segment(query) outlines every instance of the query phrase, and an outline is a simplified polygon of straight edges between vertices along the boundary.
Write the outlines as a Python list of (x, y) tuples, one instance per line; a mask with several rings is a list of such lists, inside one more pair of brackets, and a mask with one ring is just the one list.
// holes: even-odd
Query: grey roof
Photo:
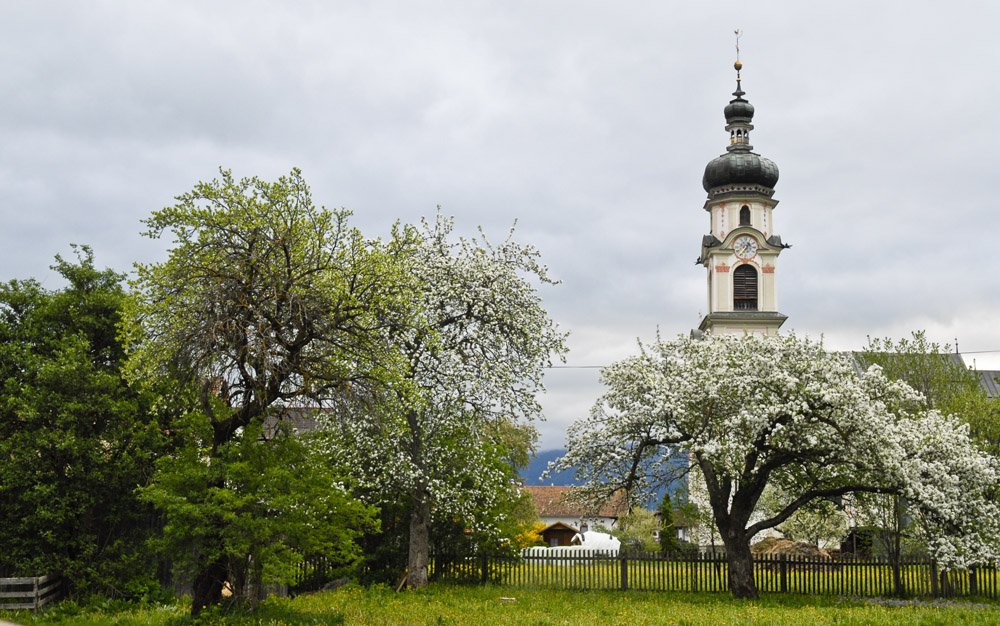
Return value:
[(732, 94), (736, 97), (723, 109), (727, 124), (740, 123), (749, 124), (752, 120), (755, 111), (753, 105), (742, 97), (745, 93), (740, 86), (740, 81), (738, 78), (737, 83), (737, 90)]
[[(947, 353), (939, 353), (939, 356), (946, 360), (951, 364), (961, 367), (964, 369), (968, 368), (960, 353), (949, 352)], [(854, 351), (850, 352), (843, 352), (842, 354), (850, 355), (855, 358), (864, 351)], [(896, 354), (897, 357), (900, 356), (899, 353), (882, 353), (885, 354)]]
[[(722, 241), (717, 238), (714, 234), (703, 235), (702, 248), (703, 250), (709, 248), (715, 247), (721, 245)], [(700, 265), (706, 260), (700, 255), (694, 264)]]
[(979, 370), (978, 373), (980, 377), (980, 384), (987, 394), (991, 399), (1000, 397), (1000, 382), (997, 381), (1000, 379), (1000, 370)]
[(951, 363), (962, 367), (967, 369), (967, 366), (964, 361), (960, 353), (950, 352), (946, 356)]
[[(1000, 370), (975, 370), (979, 377), (980, 386), (987, 394), (990, 399), (1000, 397), (1000, 382), (996, 379), (1000, 378)], [(953, 365), (966, 369), (968, 368), (961, 354), (952, 352), (939, 355)], [(860, 372), (861, 366), (858, 360), (858, 352), (842, 353), (851, 356), (856, 369)]]
[(703, 240), (702, 247), (709, 248), (721, 245), (722, 242), (713, 234), (703, 235)]
[(783, 243), (779, 235), (773, 235), (766, 240), (769, 245), (783, 249), (792, 247), (791, 244), (787, 244)]
[(277, 429), (277, 425), (279, 421), (290, 424), (294, 434), (304, 434), (318, 429), (319, 425), (318, 414), (324, 412), (324, 409), (317, 407), (284, 407), (275, 415), (270, 415), (265, 418), (263, 426), (264, 431), (267, 436), (273, 436)]

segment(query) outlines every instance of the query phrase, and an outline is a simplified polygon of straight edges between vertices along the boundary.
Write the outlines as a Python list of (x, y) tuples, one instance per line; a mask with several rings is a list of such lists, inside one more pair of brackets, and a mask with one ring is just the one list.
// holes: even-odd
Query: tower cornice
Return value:
[(769, 196), (751, 195), (741, 195), (733, 193), (733, 195), (718, 197), (709, 197), (705, 202), (703, 206), (704, 210), (709, 211), (718, 206), (731, 203), (735, 204), (762, 203), (773, 210), (780, 201), (776, 200)]

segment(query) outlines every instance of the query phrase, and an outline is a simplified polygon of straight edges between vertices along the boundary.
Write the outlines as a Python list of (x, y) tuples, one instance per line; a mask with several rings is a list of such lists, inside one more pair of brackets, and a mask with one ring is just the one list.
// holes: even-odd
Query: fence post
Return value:
[(481, 580), (482, 584), (486, 584), (488, 580), (488, 555), (484, 552), (482, 556), (481, 566), (482, 564), (481, 573)]
[(34, 596), (33, 600), (34, 610), (38, 611), (40, 598), (39, 597), (39, 578), (37, 575), (33, 577), (33, 584)]
[(939, 589), (938, 572), (937, 567), (936, 560), (932, 560), (930, 565), (931, 589), (932, 596), (937, 597), (939, 596)]
[(891, 558), (892, 565), (893, 583), (893, 594), (898, 597), (902, 597), (904, 594), (902, 586), (901, 567), (899, 556), (897, 555)]
[(787, 578), (788, 570), (788, 566), (787, 559), (785, 554), (781, 554), (779, 559), (780, 577), (780, 591), (784, 593), (788, 593), (788, 582)]
[(623, 550), (619, 552), (621, 572), (621, 587), (622, 591), (628, 591), (627, 559), (626, 552)]
[(700, 552), (696, 554), (691, 562), (691, 577), (692, 591), (697, 593), (698, 589), (698, 572), (700, 568), (698, 563), (703, 559)]
[(972, 566), (969, 570), (969, 595), (978, 595), (978, 571), (976, 566)]

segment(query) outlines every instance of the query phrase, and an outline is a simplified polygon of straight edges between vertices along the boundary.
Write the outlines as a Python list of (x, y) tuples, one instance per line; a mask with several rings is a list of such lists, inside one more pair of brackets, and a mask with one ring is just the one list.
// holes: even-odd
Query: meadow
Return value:
[(27, 612), (0, 612), (0, 619), (26, 625), (69, 624), (132, 626), (177, 626), (211, 624), (230, 626), (288, 626), (330, 624), (369, 625), (547, 626), (589, 624), (600, 625), (741, 625), (792, 624), (796, 626), (829, 625), (895, 625), (1000, 624), (1000, 604), (992, 602), (954, 602), (944, 606), (926, 605), (887, 606), (843, 598), (772, 594), (754, 602), (737, 601), (723, 594), (548, 590), (529, 590), (503, 586), (481, 586), (433, 585), (426, 590), (396, 594), (385, 586), (368, 589), (350, 586), (334, 591), (303, 595), (293, 599), (269, 598), (253, 613), (227, 612), (221, 607), (212, 607), (194, 621), (188, 615), (189, 603), (139, 604), (102, 600), (83, 606), (68, 601), (54, 604), (34, 614)]

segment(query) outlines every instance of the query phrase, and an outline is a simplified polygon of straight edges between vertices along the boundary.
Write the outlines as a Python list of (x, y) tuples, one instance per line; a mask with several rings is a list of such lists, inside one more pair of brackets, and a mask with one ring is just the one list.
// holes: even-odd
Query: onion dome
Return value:
[(727, 153), (711, 161), (706, 167), (703, 179), (703, 188), (713, 197), (730, 192), (757, 193), (770, 197), (778, 180), (779, 174), (777, 165), (772, 161), (752, 152), (752, 146), (749, 142), (749, 134), (753, 128), (752, 121), (754, 113), (754, 106), (742, 97), (746, 94), (741, 88), (740, 72), (742, 65), (738, 60), (734, 66), (737, 71), (737, 90), (732, 94), (736, 97), (725, 107), (726, 129), (730, 134), (730, 144), (727, 148)]
[(712, 195), (729, 190), (736, 191), (728, 187), (737, 187), (744, 191), (752, 191), (751, 187), (760, 187), (759, 191), (768, 196), (772, 195), (779, 176), (778, 167), (774, 162), (749, 151), (743, 152), (734, 151), (712, 160), (706, 167), (703, 179), (703, 188)]
[(741, 89), (740, 82), (739, 72), (743, 65), (738, 60), (734, 66), (737, 70), (737, 89), (732, 95), (736, 96), (724, 109), (727, 126), (738, 122), (750, 125), (754, 114), (754, 106), (742, 97), (746, 93)]

